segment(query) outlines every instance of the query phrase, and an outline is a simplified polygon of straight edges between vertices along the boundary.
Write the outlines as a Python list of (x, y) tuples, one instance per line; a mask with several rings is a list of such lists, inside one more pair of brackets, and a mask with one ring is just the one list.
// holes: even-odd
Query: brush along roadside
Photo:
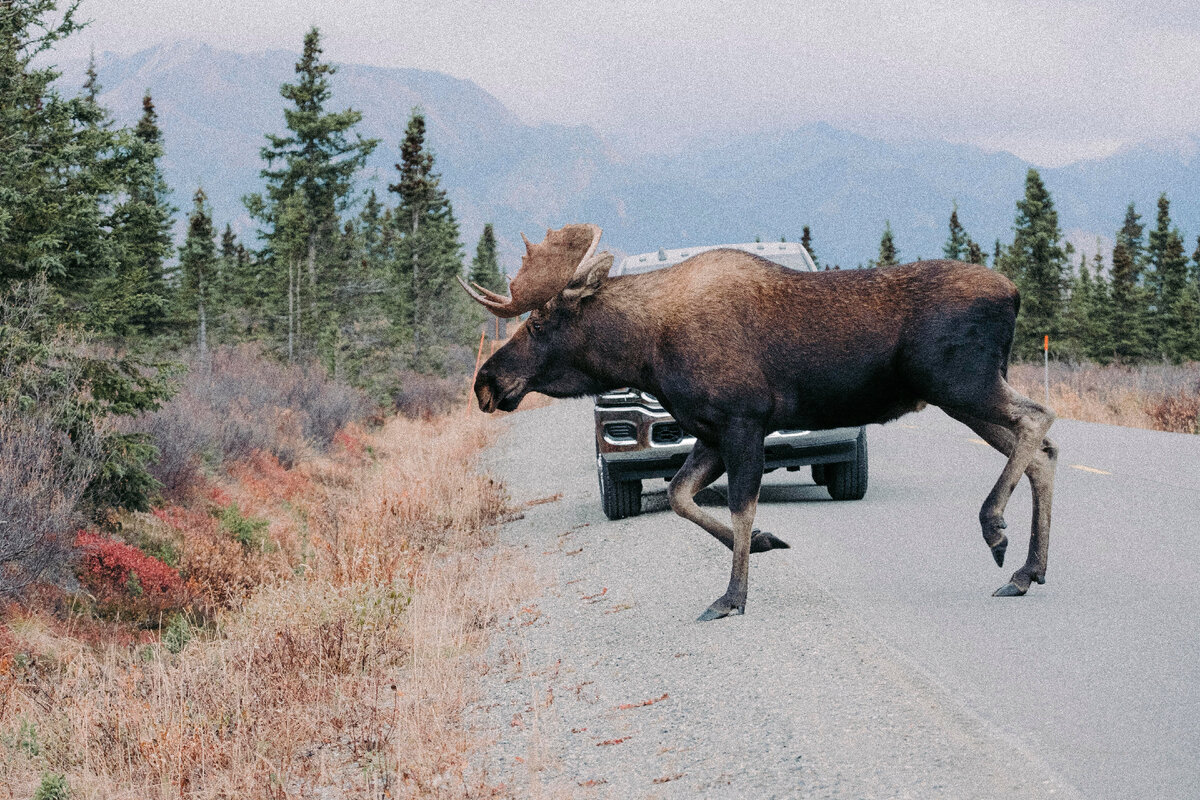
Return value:
[[(373, 435), (351, 430), (331, 457), (304, 461), (287, 471), (274, 462), (246, 463), (195, 502), (237, 510), (238, 524), (197, 509), (178, 509), (139, 519), (178, 551), (180, 573), (193, 592), (194, 606), (151, 631), (121, 627), (121, 620), (97, 620), (76, 603), (57, 613), (35, 604), (9, 609), (0, 628), (0, 783), (18, 796), (32, 796), (48, 781), (64, 779), (72, 797), (479, 797), (494, 793), (467, 765), (475, 740), (462, 723), (487, 637), (528, 590), (529, 572), (519, 560), (495, 546), (495, 525), (510, 513), (504, 488), (478, 471), (475, 460), (496, 429), (480, 413), (427, 420), (393, 418)], [(258, 531), (243, 543), (229, 531)]]

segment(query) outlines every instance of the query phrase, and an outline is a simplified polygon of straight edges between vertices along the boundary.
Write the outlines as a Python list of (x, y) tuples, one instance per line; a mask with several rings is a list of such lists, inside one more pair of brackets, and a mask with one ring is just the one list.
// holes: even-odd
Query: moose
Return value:
[[(1015, 284), (987, 267), (942, 259), (856, 271), (796, 272), (749, 253), (730, 249), (710, 250), (663, 270), (609, 278), (613, 255), (596, 251), (602, 231), (593, 224), (572, 224), (552, 231), (537, 245), (521, 234), (527, 251), (507, 297), (460, 280), (469, 295), (497, 316), (509, 318), (530, 312), (523, 326), (479, 369), (473, 388), (482, 411), (512, 410), (533, 390), (555, 397), (580, 397), (628, 386), (653, 394), (697, 443), (669, 485), (670, 506), (678, 515), (697, 524), (732, 551), (732, 573), (726, 592), (699, 617), (700, 622), (745, 612), (750, 554), (790, 546), (775, 535), (752, 528), (763, 471), (765, 435), (779, 429), (826, 429), (887, 422), (932, 403), (963, 423), (1008, 459), (979, 513), (983, 537), (998, 566), (1003, 567), (1007, 541), (1003, 511), (1023, 473), (1032, 488), (1033, 516), (1027, 561), (994, 596), (1020, 596), (1045, 579), (1057, 447), (1045, 436), (1056, 415), (1049, 409), (1018, 393), (1007, 382), (1007, 368), (1020, 301)], [(730, 526), (699, 508), (694, 495), (727, 472)]]

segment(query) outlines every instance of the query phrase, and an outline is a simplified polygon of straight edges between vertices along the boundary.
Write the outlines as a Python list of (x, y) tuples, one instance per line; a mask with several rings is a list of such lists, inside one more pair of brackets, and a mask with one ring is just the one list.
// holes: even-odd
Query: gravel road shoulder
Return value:
[(812, 577), (783, 571), (784, 560), (804, 557), (798, 549), (754, 555), (747, 616), (698, 625), (693, 618), (724, 590), (730, 564), (727, 550), (666, 510), (619, 522), (605, 521), (596, 498), (589, 401), (559, 402), (545, 408), (514, 414), (489, 456), (489, 468), (506, 482), (516, 503), (563, 495), (560, 499), (531, 506), (502, 532), (505, 544), (525, 550), (537, 568), (542, 595), (529, 599), (495, 640), (473, 722), (491, 743), (482, 757), (491, 784), (501, 784), (520, 797), (705, 797), (926, 798), (1077, 797), (1045, 765), (968, 711), (924, 673), (880, 639)]

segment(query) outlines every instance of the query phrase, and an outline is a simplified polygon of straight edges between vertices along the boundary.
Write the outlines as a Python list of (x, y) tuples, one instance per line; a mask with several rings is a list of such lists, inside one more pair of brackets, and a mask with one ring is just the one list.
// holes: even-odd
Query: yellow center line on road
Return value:
[(1112, 473), (1107, 471), (1079, 464), (1071, 464), (1070, 466), (1075, 469), (1096, 474), (1105, 475), (1112, 475)]

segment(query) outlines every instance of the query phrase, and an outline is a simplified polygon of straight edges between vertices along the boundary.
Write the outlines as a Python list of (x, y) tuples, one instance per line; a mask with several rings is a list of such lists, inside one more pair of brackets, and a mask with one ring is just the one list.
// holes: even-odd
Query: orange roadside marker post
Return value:
[(479, 343), (475, 365), (468, 387), (468, 401), (465, 410), (469, 415), (472, 404), (470, 394), (480, 366), (484, 342), (486, 338), (486, 327), (481, 333), (481, 337)]
[(1048, 407), (1050, 400), (1048, 370), (1048, 360), (1049, 338), (1048, 334), (1044, 336), (1044, 381), (1045, 399)]

